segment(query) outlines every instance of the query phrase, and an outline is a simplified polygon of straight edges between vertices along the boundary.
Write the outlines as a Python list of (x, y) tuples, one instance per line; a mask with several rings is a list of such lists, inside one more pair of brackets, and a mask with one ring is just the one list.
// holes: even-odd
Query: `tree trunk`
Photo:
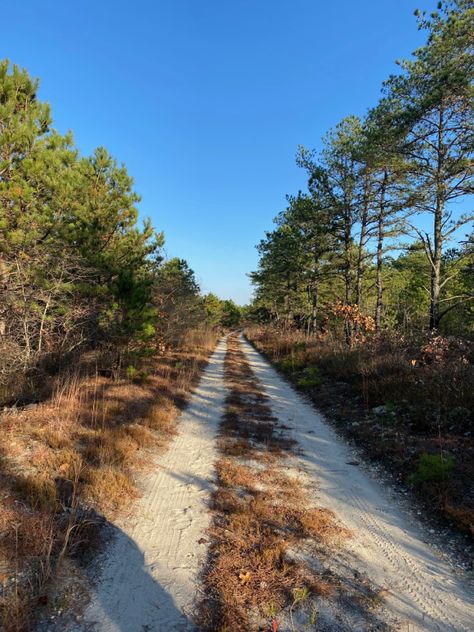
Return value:
[(362, 292), (362, 286), (364, 270), (365, 245), (367, 233), (367, 227), (369, 210), (370, 196), (370, 178), (369, 174), (365, 174), (364, 191), (364, 199), (361, 217), (361, 223), (360, 236), (358, 248), (358, 252), (356, 286), (356, 291), (355, 302), (358, 308), (361, 308)]
[(440, 299), (441, 266), (442, 252), (442, 227), (443, 203), (440, 197), (437, 201), (434, 223), (434, 236), (433, 259), (431, 270), (430, 305), (430, 315), (429, 326), (430, 330), (438, 329), (440, 317), (439, 303)]
[(375, 323), (376, 331), (379, 331), (381, 327), (383, 304), (383, 281), (382, 277), (383, 259), (383, 248), (385, 220), (385, 200), (388, 175), (387, 171), (385, 169), (380, 191), (379, 211), (377, 223), (377, 242), (376, 265), (376, 280), (377, 294), (375, 314)]
[(438, 138), (437, 148), (438, 156), (436, 178), (436, 204), (434, 212), (434, 238), (431, 267), (430, 305), (429, 324), (430, 331), (438, 328), (440, 317), (440, 304), (441, 266), (443, 239), (442, 228), (443, 230), (443, 220), (445, 197), (445, 190), (442, 171), (443, 169), (445, 156), (444, 137), (444, 109), (441, 105), (439, 111)]
[(287, 292), (285, 297), (286, 311), (286, 327), (289, 328), (292, 317), (291, 308), (291, 279), (290, 274), (287, 274)]
[(312, 309), (311, 328), (312, 334), (316, 336), (317, 328), (317, 318), (318, 296), (318, 284), (316, 279), (314, 278), (312, 288)]
[(375, 314), (375, 323), (376, 331), (379, 331), (381, 327), (381, 323), (383, 304), (383, 283), (382, 276), (383, 254), (383, 240), (384, 222), (382, 213), (380, 213), (378, 218), (377, 233), (377, 243), (376, 266), (376, 282), (377, 294)]
[(309, 338), (311, 334), (311, 314), (310, 310), (311, 300), (311, 288), (309, 284), (308, 283), (306, 290), (307, 291), (308, 309), (306, 325), (306, 336)]

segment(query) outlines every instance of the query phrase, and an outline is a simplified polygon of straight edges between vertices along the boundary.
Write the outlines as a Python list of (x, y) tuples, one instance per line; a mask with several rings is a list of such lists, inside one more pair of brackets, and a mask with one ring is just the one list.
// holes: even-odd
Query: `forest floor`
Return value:
[[(416, 520), (396, 492), (379, 480), (304, 398), (300, 396), (248, 342), (234, 337), (220, 342), (187, 409), (182, 413), (177, 434), (166, 453), (159, 456), (141, 484), (142, 497), (114, 527), (100, 563), (94, 567), (91, 584), (82, 586), (89, 605), (65, 616), (55, 612), (41, 628), (50, 632), (119, 632), (215, 630), (293, 632), (297, 630), (348, 631), (388, 630), (461, 632), (471, 630), (474, 613), (472, 579), (446, 555), (442, 555), (443, 542), (433, 543), (433, 535)], [(223, 625), (196, 618), (196, 604), (210, 605), (224, 594), (225, 584), (213, 573), (217, 569), (229, 587), (227, 597), (242, 602), (242, 608), (253, 609), (248, 627)], [(261, 555), (249, 555), (248, 563), (239, 568), (223, 564), (238, 546), (246, 523), (260, 536), (252, 545)], [(283, 588), (261, 573), (262, 564), (273, 564), (280, 582), (295, 581)], [(244, 380), (230, 374), (230, 363), (242, 363)], [(260, 435), (254, 438), (249, 419), (253, 408)], [(339, 532), (340, 538), (324, 538), (322, 532)], [(278, 543), (279, 556), (270, 551), (272, 543)], [(238, 435), (240, 419), (248, 432)], [(268, 440), (262, 432), (262, 424), (268, 429)], [(308, 571), (313, 574), (313, 584), (308, 583)], [(293, 478), (299, 485), (290, 489)], [(297, 575), (295, 568), (306, 568)], [(321, 517), (316, 528), (314, 518)]]

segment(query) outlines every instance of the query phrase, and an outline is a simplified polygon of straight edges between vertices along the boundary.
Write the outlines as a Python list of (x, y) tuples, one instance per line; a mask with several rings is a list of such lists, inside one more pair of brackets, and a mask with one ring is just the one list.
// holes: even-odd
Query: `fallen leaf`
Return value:
[(241, 585), (245, 585), (248, 583), (249, 583), (251, 575), (249, 570), (246, 572), (241, 572), (239, 573), (239, 577), (241, 584)]

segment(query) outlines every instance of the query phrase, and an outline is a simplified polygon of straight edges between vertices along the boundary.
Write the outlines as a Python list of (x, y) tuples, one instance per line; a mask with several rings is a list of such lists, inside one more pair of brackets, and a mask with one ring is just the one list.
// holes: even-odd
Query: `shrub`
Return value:
[(294, 351), (300, 351), (305, 352), (307, 347), (307, 343), (303, 341), (299, 341), (301, 342), (296, 342), (294, 346)]
[(399, 409), (397, 405), (392, 402), (387, 402), (385, 405), (379, 406), (373, 409), (373, 411), (382, 423), (392, 425), (396, 423), (398, 419)]
[(45, 475), (40, 476), (26, 475), (18, 478), (15, 482), (15, 490), (19, 497), (27, 503), (31, 508), (46, 511), (48, 510), (54, 513), (59, 508), (56, 487), (53, 481)]
[(298, 388), (303, 389), (308, 389), (316, 387), (322, 384), (323, 380), (317, 367), (310, 367), (305, 370), (304, 376), (297, 381)]
[(133, 365), (129, 365), (126, 370), (127, 377), (131, 380), (135, 380), (134, 379), (137, 375), (138, 371), (137, 370)]
[(413, 474), (409, 476), (409, 482), (419, 485), (424, 483), (439, 482), (444, 481), (450, 477), (455, 463), (454, 457), (451, 454), (446, 456), (431, 454), (425, 452), (420, 455), (417, 469)]
[(292, 373), (302, 369), (305, 364), (304, 358), (291, 356), (284, 359), (278, 362), (278, 366), (281, 370), (285, 372)]

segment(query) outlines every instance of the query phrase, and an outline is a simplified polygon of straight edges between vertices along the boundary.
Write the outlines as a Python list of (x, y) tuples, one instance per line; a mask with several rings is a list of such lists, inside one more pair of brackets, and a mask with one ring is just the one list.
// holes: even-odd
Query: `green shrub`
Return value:
[(451, 455), (444, 456), (436, 454), (422, 453), (420, 456), (417, 469), (413, 474), (409, 476), (409, 482), (415, 484), (420, 485), (424, 483), (436, 482), (440, 482), (444, 481), (450, 477), (455, 463), (454, 457)]
[(303, 389), (308, 389), (313, 388), (322, 384), (323, 380), (321, 376), (317, 367), (309, 367), (304, 371), (304, 376), (300, 378), (297, 382), (297, 387)]
[(129, 365), (126, 370), (127, 377), (131, 380), (135, 380), (134, 379), (137, 375), (138, 371), (137, 370), (133, 365)]
[(293, 348), (294, 352), (303, 351), (303, 352), (306, 351), (307, 347), (307, 346), (306, 342), (298, 342), (297, 344), (296, 342)]
[(293, 357), (293, 356), (284, 359), (278, 362), (278, 366), (282, 371), (290, 373), (300, 370), (304, 367), (304, 359), (300, 357)]
[(376, 415), (379, 420), (384, 424), (388, 424), (392, 425), (397, 423), (399, 411), (398, 406), (392, 402), (388, 402), (385, 404), (377, 407), (372, 410)]

